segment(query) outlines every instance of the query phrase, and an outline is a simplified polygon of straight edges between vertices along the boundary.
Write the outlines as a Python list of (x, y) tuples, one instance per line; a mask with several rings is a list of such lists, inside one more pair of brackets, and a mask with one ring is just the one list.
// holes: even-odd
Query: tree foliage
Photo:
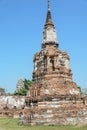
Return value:
[(23, 83), (24, 81), (24, 87), (19, 90), (20, 91), (13, 93), (16, 95), (26, 96), (30, 86), (32, 82), (30, 80), (24, 79)]
[(31, 81), (26, 79), (24, 79), (24, 86), (26, 90), (28, 90), (31, 84)]

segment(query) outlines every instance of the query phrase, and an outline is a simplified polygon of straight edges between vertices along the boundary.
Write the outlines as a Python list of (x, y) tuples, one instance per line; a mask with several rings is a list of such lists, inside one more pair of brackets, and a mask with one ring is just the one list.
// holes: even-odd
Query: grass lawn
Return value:
[(0, 118), (0, 130), (87, 130), (87, 126), (21, 126), (18, 124), (18, 120), (17, 119), (7, 118)]

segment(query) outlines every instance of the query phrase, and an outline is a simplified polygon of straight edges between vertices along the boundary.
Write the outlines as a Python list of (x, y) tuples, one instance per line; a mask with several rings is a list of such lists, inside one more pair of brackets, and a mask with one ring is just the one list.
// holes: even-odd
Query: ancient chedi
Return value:
[(50, 8), (50, 1), (48, 0), (48, 8), (46, 21), (44, 27), (43, 33), (42, 46), (41, 51), (36, 53), (34, 57), (34, 65), (33, 78), (33, 82), (30, 89), (30, 95), (33, 97), (43, 97), (47, 95), (52, 96), (73, 94), (76, 95), (80, 94), (80, 91), (77, 85), (72, 79), (72, 73), (70, 68), (69, 61), (70, 60), (69, 56), (66, 52), (59, 50), (59, 46), (56, 33), (56, 30), (52, 20)]
[(42, 46), (41, 51), (35, 54), (34, 59), (33, 81), (31, 85), (30, 89), (28, 93), (29, 96), (26, 97), (26, 106), (24, 110), (23, 109), (23, 114), (20, 118), (20, 123), (24, 124), (37, 125), (56, 125), (63, 124), (61, 125), (72, 124), (87, 124), (87, 99), (86, 99), (80, 94), (80, 90), (77, 85), (72, 79), (72, 75), (69, 64), (69, 57), (67, 53), (58, 49), (59, 46), (57, 38), (56, 31), (54, 25), (52, 21), (50, 7), (50, 1), (48, 0), (48, 8), (46, 22), (44, 27), (43, 34)]

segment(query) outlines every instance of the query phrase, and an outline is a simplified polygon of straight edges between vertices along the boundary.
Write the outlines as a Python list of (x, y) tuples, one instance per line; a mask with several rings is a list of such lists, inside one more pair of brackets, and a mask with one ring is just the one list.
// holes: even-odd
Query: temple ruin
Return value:
[(87, 122), (87, 99), (81, 95), (80, 89), (77, 84), (73, 81), (72, 76), (72, 72), (69, 65), (70, 59), (68, 53), (64, 51), (59, 50), (59, 45), (58, 41), (55, 27), (52, 20), (51, 13), (50, 5), (50, 1), (48, 0), (48, 7), (46, 20), (43, 31), (43, 36), (42, 40), (41, 51), (36, 53), (34, 56), (34, 70), (32, 75), (33, 79), (33, 81), (29, 90), (28, 95), (26, 99), (26, 105), (27, 109), (24, 110), (24, 114), (20, 120), (21, 123), (35, 125), (55, 125), (80, 124), (86, 124)]
[(59, 50), (59, 45), (58, 41), (55, 27), (52, 20), (50, 8), (50, 1), (48, 1), (48, 5), (47, 16), (46, 21), (44, 26), (42, 42), (41, 51), (36, 53), (34, 56), (34, 66), (33, 77), (33, 81), (32, 85), (30, 89), (30, 95), (33, 97), (39, 97), (43, 96), (43, 97), (47, 95), (51, 96), (58, 95), (69, 95), (67, 94), (75, 95), (79, 95), (80, 93), (80, 91), (76, 83), (74, 82), (73, 82), (71, 69), (69, 64), (70, 60), (68, 53), (64, 51)]
[[(35, 125), (68, 125), (73, 124), (71, 125), (82, 124), (87, 124), (87, 98), (82, 95), (80, 89), (77, 84), (73, 81), (72, 74), (72, 72), (69, 65), (70, 59), (68, 53), (64, 51), (59, 50), (59, 43), (57, 37), (56, 30), (54, 24), (52, 20), (51, 13), (50, 4), (50, 0), (48, 0), (48, 5), (46, 21), (44, 26), (43, 33), (41, 49), (41, 51), (36, 53), (34, 56), (34, 68), (32, 76), (33, 81), (32, 82), (31, 86), (28, 91), (27, 96), (0, 96), (0, 117), (8, 117), (19, 118), (19, 120), (20, 124)], [(20, 84), (19, 84), (17, 88), (20, 88)]]

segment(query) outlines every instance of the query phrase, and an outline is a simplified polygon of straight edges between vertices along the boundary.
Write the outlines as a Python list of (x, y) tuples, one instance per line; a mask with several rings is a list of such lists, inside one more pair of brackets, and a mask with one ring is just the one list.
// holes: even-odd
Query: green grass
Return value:
[(87, 126), (21, 126), (18, 124), (18, 120), (17, 119), (7, 118), (0, 118), (0, 130), (87, 130)]

